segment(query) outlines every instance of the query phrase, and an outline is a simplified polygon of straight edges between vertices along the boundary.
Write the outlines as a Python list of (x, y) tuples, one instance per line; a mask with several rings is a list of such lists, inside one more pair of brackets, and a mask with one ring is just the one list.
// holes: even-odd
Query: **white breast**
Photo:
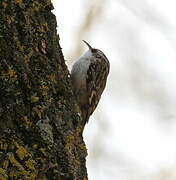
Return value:
[(81, 89), (80, 90), (83, 88), (86, 88), (86, 81), (87, 71), (89, 67), (90, 63), (90, 58), (87, 57), (90, 57), (90, 52), (88, 51), (76, 61), (72, 68), (71, 72), (71, 76), (72, 82), (77, 89), (77, 90)]

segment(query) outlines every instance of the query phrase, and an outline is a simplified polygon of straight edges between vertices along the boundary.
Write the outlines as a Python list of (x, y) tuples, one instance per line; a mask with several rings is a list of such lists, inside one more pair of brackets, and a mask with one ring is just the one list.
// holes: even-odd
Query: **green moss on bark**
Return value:
[(78, 179), (87, 179), (87, 174), (85, 164), (86, 148), (81, 135), (81, 119), (79, 115), (79, 109), (75, 101), (70, 85), (69, 74), (59, 44), (59, 38), (56, 32), (56, 21), (55, 17), (50, 11), (54, 8), (49, 0), (45, 1), (41, 0), (2, 0), (0, 3), (0, 179), (48, 179), (69, 180)]

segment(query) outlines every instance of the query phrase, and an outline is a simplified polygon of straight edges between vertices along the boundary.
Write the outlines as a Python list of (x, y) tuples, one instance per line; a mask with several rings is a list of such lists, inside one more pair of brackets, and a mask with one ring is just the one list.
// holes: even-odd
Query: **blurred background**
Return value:
[(87, 41), (94, 47), (102, 50), (106, 55), (110, 61), (111, 67), (107, 85), (97, 109), (89, 121), (84, 132), (84, 138), (88, 148), (87, 167), (90, 180), (176, 180), (176, 69), (176, 0), (137, 0), (77, 0), (73, 1), (67, 0), (52, 0), (55, 8), (53, 12), (56, 15), (58, 24), (58, 32), (60, 36), (60, 42), (69, 70), (75, 61), (87, 48), (82, 41), (83, 39)]

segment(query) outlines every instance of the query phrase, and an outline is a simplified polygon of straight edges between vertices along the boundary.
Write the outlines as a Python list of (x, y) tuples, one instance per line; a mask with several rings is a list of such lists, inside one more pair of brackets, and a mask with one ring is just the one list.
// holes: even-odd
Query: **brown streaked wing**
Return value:
[(109, 64), (106, 60), (102, 59), (97, 59), (96, 61), (92, 62), (90, 66), (89, 67), (87, 74), (88, 74), (87, 79), (87, 83), (88, 101), (87, 118), (86, 118), (88, 122), (88, 120), (90, 115), (93, 113), (97, 106), (101, 97), (101, 95), (106, 85), (106, 82), (109, 71)]

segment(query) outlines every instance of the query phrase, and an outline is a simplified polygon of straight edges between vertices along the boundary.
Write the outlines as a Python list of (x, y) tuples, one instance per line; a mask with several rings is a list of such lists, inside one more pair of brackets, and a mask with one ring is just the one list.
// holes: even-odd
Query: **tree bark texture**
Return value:
[(80, 111), (73, 95), (69, 77), (69, 73), (63, 57), (59, 42), (59, 38), (56, 31), (56, 20), (51, 11), (53, 7), (50, 0), (0, 0), (0, 180), (35, 180), (33, 179), (42, 180), (87, 180), (87, 173), (85, 163), (85, 158), (87, 154), (86, 148), (81, 133), (81, 122)]

